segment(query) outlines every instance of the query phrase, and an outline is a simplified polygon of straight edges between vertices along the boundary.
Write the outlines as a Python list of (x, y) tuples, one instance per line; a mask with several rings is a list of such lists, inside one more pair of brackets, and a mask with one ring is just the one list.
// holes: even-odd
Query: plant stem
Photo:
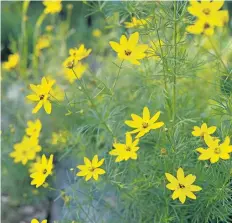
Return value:
[(33, 68), (35, 73), (38, 74), (38, 56), (36, 51), (37, 51), (36, 47), (37, 41), (39, 35), (39, 31), (42, 24), (42, 23), (46, 17), (46, 14), (43, 12), (38, 19), (36, 23), (35, 28), (33, 40)]
[(226, 65), (222, 59), (222, 58), (216, 47), (214, 45), (210, 37), (208, 37), (210, 43), (217, 57), (220, 61), (225, 70), (228, 75), (227, 78), (228, 78), (230, 74), (229, 70)]
[(176, 67), (177, 63), (176, 65), (177, 55), (177, 23), (176, 18), (177, 20), (176, 16), (177, 12), (177, 1), (174, 1), (174, 65), (173, 82), (173, 105), (172, 107), (173, 123), (175, 122), (176, 112)]
[(117, 75), (112, 87), (112, 92), (113, 92), (119, 77), (121, 69), (122, 69), (122, 65), (124, 61), (123, 59), (122, 61), (119, 68)]
[(21, 64), (21, 74), (23, 75), (27, 73), (25, 71), (27, 67), (28, 55), (28, 41), (26, 29), (27, 13), (29, 6), (30, 1), (25, 1), (23, 2), (22, 11), (21, 29), (22, 31), (21, 47), (20, 52), (21, 50), (21, 58), (23, 62)]
[(97, 110), (97, 108), (93, 100), (90, 95), (89, 95), (87, 90), (82, 82), (82, 80), (78, 78), (78, 77), (75, 72), (73, 68), (72, 69), (72, 70), (77, 79), (78, 81), (79, 79), (79, 82), (81, 86), (81, 87), (83, 90), (82, 92), (85, 94), (92, 106), (95, 110), (95, 113), (96, 111), (98, 117), (101, 122), (106, 128), (112, 136), (114, 139), (114, 135), (113, 132), (107, 124), (101, 117), (101, 115)]

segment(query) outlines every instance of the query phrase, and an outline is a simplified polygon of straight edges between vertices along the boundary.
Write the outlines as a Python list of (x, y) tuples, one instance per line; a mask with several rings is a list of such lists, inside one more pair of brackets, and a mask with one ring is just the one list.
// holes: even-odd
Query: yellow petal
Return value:
[(33, 114), (37, 113), (39, 111), (43, 104), (43, 101), (39, 101), (35, 107), (32, 111)]
[(109, 43), (113, 50), (117, 52), (120, 52), (121, 48), (121, 47), (117, 42), (111, 41)]
[(165, 175), (168, 181), (173, 184), (176, 185), (178, 185), (178, 180), (172, 175), (168, 173), (165, 173)]
[(143, 119), (145, 122), (149, 122), (150, 118), (150, 113), (148, 107), (144, 107), (143, 112)]
[(194, 185), (190, 185), (189, 188), (189, 190), (194, 192), (202, 190), (202, 188), (198, 186)]
[(196, 197), (191, 191), (187, 191), (186, 194), (186, 196), (192, 199), (196, 199)]
[(180, 200), (182, 204), (185, 203), (186, 197), (187, 196), (183, 193), (180, 193), (179, 197), (179, 201)]
[(185, 179), (184, 175), (184, 172), (182, 168), (179, 168), (177, 172), (177, 177), (178, 181), (184, 182), (184, 177)]
[(32, 101), (39, 101), (40, 100), (39, 96), (35, 95), (27, 95), (26, 98)]
[(138, 42), (139, 38), (139, 34), (140, 33), (136, 32), (134, 33), (130, 36), (130, 37), (128, 41), (128, 45), (131, 46), (136, 46)]
[(52, 107), (50, 102), (51, 101), (48, 100), (44, 101), (44, 108), (47, 114), (51, 114)]

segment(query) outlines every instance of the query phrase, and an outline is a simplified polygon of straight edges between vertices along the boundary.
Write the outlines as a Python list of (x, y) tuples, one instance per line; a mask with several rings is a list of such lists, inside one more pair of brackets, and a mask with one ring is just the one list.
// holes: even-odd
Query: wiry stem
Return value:
[(83, 93), (85, 94), (92, 106), (95, 110), (95, 113), (96, 111), (98, 117), (101, 122), (106, 128), (110, 133), (112, 136), (113, 138), (114, 136), (113, 132), (110, 128), (105, 121), (101, 118), (101, 114), (97, 111), (97, 108), (93, 100), (89, 94), (81, 80), (79, 79), (75, 72), (73, 68), (72, 69), (73, 72), (80, 84), (82, 89), (83, 89)]
[(176, 18), (177, 20), (176, 16), (177, 12), (177, 1), (174, 1), (174, 65), (173, 82), (173, 95), (172, 108), (173, 122), (175, 121), (176, 113), (176, 74), (177, 62), (176, 64), (177, 56), (177, 23)]

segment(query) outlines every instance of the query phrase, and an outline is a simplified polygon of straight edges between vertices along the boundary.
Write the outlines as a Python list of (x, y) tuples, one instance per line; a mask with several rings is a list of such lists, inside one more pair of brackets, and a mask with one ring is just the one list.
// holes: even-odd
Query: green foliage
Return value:
[[(204, 121), (210, 126), (218, 126), (215, 135), (223, 142), (226, 136), (232, 137), (232, 91), (231, 52), (232, 46), (227, 27), (216, 30), (216, 34), (210, 39), (202, 35), (194, 36), (186, 33), (185, 28), (194, 20), (187, 12), (188, 2), (154, 2), (124, 1), (120, 2), (98, 1), (96, 2), (75, 2), (71, 20), (61, 18), (56, 15), (49, 15), (38, 29), (39, 36), (45, 33), (45, 25), (54, 24), (51, 46), (41, 52), (36, 65), (33, 60), (34, 40), (29, 33), (34, 30), (39, 14), (25, 25), (28, 34), (24, 37), (25, 42), (20, 41), (23, 34), (9, 38), (12, 52), (20, 52), (20, 65), (16, 70), (2, 72), (2, 126), (2, 167), (3, 186), (2, 191), (22, 204), (41, 202), (48, 197), (56, 201), (60, 199), (64, 202), (61, 223), (80, 222), (104, 223), (108, 222), (137, 223), (202, 223), (231, 222), (232, 209), (231, 202), (232, 191), (231, 186), (232, 160), (221, 160), (215, 164), (198, 160), (199, 155), (194, 149), (206, 146), (203, 140), (191, 134), (194, 126), (200, 126)], [(55, 169), (53, 175), (48, 181), (49, 187), (38, 188), (39, 195), (32, 194), (35, 189), (31, 184), (28, 171), (29, 165), (15, 164), (9, 156), (14, 144), (21, 140), (28, 120), (34, 120), (40, 118), (43, 125), (40, 140), (43, 154), (55, 154)], [(129, 120), (132, 113), (142, 116), (142, 110), (146, 105), (153, 114), (161, 110), (161, 120), (165, 123), (165, 127), (152, 131), (141, 139), (139, 144), (138, 159), (115, 163), (115, 157), (108, 155), (115, 141), (124, 143), (125, 133), (131, 130), (124, 124), (124, 120)], [(140, 42), (148, 44), (163, 40), (164, 44), (157, 52), (158, 59), (144, 58), (139, 67), (126, 62), (121, 63), (110, 48), (109, 41), (119, 41), (121, 34), (129, 34), (135, 31), (140, 32)], [(56, 84), (63, 87), (66, 99), (62, 102), (54, 101), (52, 114), (48, 115), (42, 110), (35, 115), (31, 114), (32, 106), (24, 99), (29, 93), (28, 86), (32, 83), (37, 85), (46, 74), (57, 80)], [(196, 175), (196, 185), (202, 186), (202, 191), (196, 193), (197, 200), (188, 199), (184, 204), (171, 198), (171, 192), (166, 187), (165, 173), (175, 174), (180, 166), (189, 174)], [(83, 42), (87, 48), (92, 48), (92, 53), (86, 61), (89, 66), (82, 78), (71, 85), (64, 77), (63, 62), (67, 57), (69, 48), (78, 47)], [(91, 159), (95, 154), (106, 159), (103, 167), (107, 173), (97, 181), (91, 180), (86, 183), (82, 177), (76, 177), (76, 166), (82, 164), (84, 156)], [(145, 19), (148, 24), (139, 28), (125, 29), (124, 22), (129, 21), (134, 16), (138, 19)], [(3, 17), (12, 31), (18, 34), (16, 22), (12, 22), (7, 9), (16, 3), (5, 3)], [(68, 131), (66, 143), (51, 144), (52, 132)], [(92, 31), (96, 28), (100, 29), (103, 35), (99, 38), (92, 36)], [(65, 164), (64, 174), (59, 176), (57, 167)], [(88, 27), (85, 19), (90, 15), (93, 22), (92, 27)], [(19, 13), (22, 3), (17, 3), (16, 11)], [(31, 46), (31, 50), (25, 51), (25, 46)], [(63, 195), (70, 199), (65, 202)], [(32, 11), (30, 3), (28, 13)], [(160, 152), (165, 147), (165, 153)], [(60, 186), (56, 186), (64, 179)], [(67, 13), (67, 8), (62, 9)], [(22, 198), (26, 192), (27, 196)]]

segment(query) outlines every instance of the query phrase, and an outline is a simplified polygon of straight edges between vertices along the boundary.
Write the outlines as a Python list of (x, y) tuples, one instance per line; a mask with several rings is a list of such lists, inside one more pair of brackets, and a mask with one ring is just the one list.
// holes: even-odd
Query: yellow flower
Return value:
[(160, 43), (159, 41), (154, 41), (156, 42), (152, 41), (151, 43), (151, 47), (148, 49), (147, 56), (150, 57), (154, 57), (155, 60), (159, 60), (160, 58), (160, 46), (161, 48), (164, 44), (164, 43), (161, 39)]
[(189, 13), (190, 13), (198, 18), (195, 24), (189, 26), (185, 29), (190, 33), (195, 34), (204, 34), (208, 36), (210, 36), (214, 34), (214, 30), (215, 26), (221, 27), (225, 25), (229, 20), (229, 15), (227, 10), (220, 10), (224, 3), (224, 0), (220, 1), (214, 1), (216, 0), (210, 1), (203, 1), (199, 2), (196, 0), (191, 0), (190, 3), (191, 4), (188, 8)]
[(86, 49), (84, 45), (85, 44), (81, 44), (79, 48), (80, 49), (75, 48), (71, 48), (69, 51), (70, 57), (74, 62), (77, 62), (87, 57), (91, 53), (92, 49)]
[(28, 136), (32, 136), (39, 137), (42, 126), (42, 124), (40, 120), (38, 119), (37, 119), (33, 122), (34, 121), (29, 121), (27, 122), (28, 128), (26, 128), (26, 133)]
[(42, 49), (48, 48), (51, 44), (51, 40), (49, 36), (45, 35), (44, 35), (40, 37), (37, 42), (36, 47), (36, 53), (39, 54)]
[(120, 39), (120, 43), (119, 43), (112, 41), (109, 42), (110, 45), (113, 49), (115, 51), (118, 53), (118, 57), (123, 60), (127, 60), (133, 64), (135, 64), (139, 65), (141, 63), (137, 60), (144, 59), (142, 58), (146, 57), (145, 51), (146, 51), (148, 47), (148, 45), (144, 44), (137, 45), (139, 38), (139, 34), (138, 32), (134, 32), (129, 38), (129, 39), (124, 35), (122, 35)]
[(28, 95), (27, 98), (32, 101), (38, 102), (36, 106), (32, 111), (33, 114), (38, 112), (43, 105), (47, 114), (50, 114), (52, 109), (52, 107), (50, 101), (50, 92), (55, 82), (54, 80), (51, 81), (44, 77), (43, 77), (41, 81), (41, 85), (36, 85), (30, 84), (30, 87), (34, 93), (35, 94)]
[(228, 11), (226, 10), (220, 10), (224, 4), (224, 0), (219, 0), (221, 1), (216, 0), (208, 1), (203, 0), (205, 1), (190, 0), (190, 5), (188, 8), (189, 13), (197, 17), (201, 20), (203, 20), (214, 26), (219, 26), (219, 27), (223, 26), (228, 19), (229, 17)]
[(24, 136), (21, 142), (14, 145), (14, 151), (10, 153), (10, 157), (14, 158), (14, 162), (17, 163), (21, 162), (24, 166), (29, 160), (34, 160), (37, 152), (41, 151), (41, 147), (38, 143), (38, 138), (34, 137), (30, 137)]
[(17, 65), (18, 65), (19, 61), (20, 58), (18, 53), (13, 54), (9, 55), (8, 60), (8, 61), (3, 63), (3, 69), (8, 70), (14, 69)]
[(61, 11), (62, 7), (61, 0), (57, 0), (53, 1), (44, 0), (43, 3), (45, 7), (44, 12), (46, 14), (52, 14), (59, 13)]
[(216, 126), (212, 126), (208, 128), (206, 123), (204, 123), (200, 126), (202, 127), (194, 126), (194, 131), (192, 131), (192, 135), (198, 137), (198, 136), (203, 137), (206, 135), (210, 135), (214, 133), (216, 130), (217, 129)]
[[(40, 223), (37, 219), (33, 219), (32, 218), (31, 223)], [(47, 220), (43, 220), (41, 223), (47, 223)]]
[(124, 144), (119, 143), (115, 143), (114, 142), (113, 147), (116, 148), (109, 152), (110, 155), (117, 156), (115, 162), (119, 162), (123, 160), (127, 160), (131, 158), (132, 159), (136, 160), (137, 158), (137, 153), (136, 153), (139, 148), (137, 145), (138, 145), (139, 141), (139, 139), (136, 139), (134, 142), (132, 139), (131, 134), (127, 133), (126, 136), (126, 143)]
[[(87, 70), (88, 66), (87, 64), (79, 62), (73, 67), (73, 70), (72, 69), (68, 69), (66, 68), (70, 58), (68, 58), (64, 63), (64, 74), (66, 79), (71, 83), (72, 83), (76, 80), (81, 78), (86, 70)], [(72, 71), (74, 70), (74, 72)], [(73, 73), (75, 72), (75, 74)]]
[(77, 176), (81, 176), (85, 177), (86, 182), (87, 181), (93, 177), (95, 179), (93, 180), (98, 180), (99, 175), (105, 174), (105, 170), (104, 170), (98, 167), (102, 166), (104, 159), (100, 159), (102, 160), (98, 161), (98, 155), (96, 155), (92, 158), (94, 159), (91, 161), (86, 157), (84, 157), (84, 161), (85, 165), (78, 165), (77, 168), (81, 170), (81, 171), (77, 173)]
[(211, 163), (215, 163), (219, 161), (219, 159), (221, 159), (225, 160), (230, 159), (230, 154), (228, 154), (232, 152), (232, 147), (230, 144), (230, 138), (228, 137), (226, 137), (224, 142), (221, 144), (219, 144), (220, 140), (218, 139), (214, 139), (210, 136), (209, 135), (205, 135), (204, 137), (205, 143), (206, 143), (208, 147), (207, 149), (201, 148), (197, 148), (196, 151), (202, 154), (198, 157), (198, 160), (210, 160)]
[(100, 29), (94, 29), (92, 32), (92, 34), (93, 36), (98, 38), (99, 37), (103, 34), (102, 33)]
[(53, 164), (53, 155), (50, 155), (49, 160), (47, 159), (45, 155), (42, 155), (42, 159), (41, 162), (36, 163), (34, 169), (35, 167), (35, 172), (34, 172), (29, 176), (32, 178), (31, 185), (36, 185), (36, 188), (40, 187), (45, 181), (48, 176), (52, 174)]
[(147, 24), (147, 21), (144, 19), (137, 19), (136, 17), (132, 17), (132, 18), (131, 22), (124, 22), (126, 28), (133, 28), (143, 26)]
[(207, 36), (212, 36), (214, 33), (214, 25), (210, 24), (210, 23), (203, 19), (199, 19), (201, 20), (197, 20), (194, 25), (191, 25), (186, 28), (186, 29), (189, 33), (198, 35), (201, 34), (205, 34)]
[(136, 137), (137, 138), (139, 138), (143, 136), (151, 130), (156, 129), (157, 129), (163, 126), (165, 124), (162, 122), (156, 122), (158, 119), (160, 115), (160, 111), (155, 114), (151, 119), (150, 114), (150, 112), (148, 108), (146, 107), (144, 107), (143, 112), (143, 117), (141, 117), (135, 114), (131, 114), (131, 116), (133, 120), (128, 120), (124, 123), (130, 127), (134, 128), (136, 129), (130, 132), (131, 133), (138, 133)]
[(194, 185), (192, 185), (195, 180), (196, 180), (196, 176), (190, 174), (185, 177), (184, 174), (184, 172), (182, 168), (179, 168), (177, 172), (177, 178), (172, 175), (168, 173), (165, 173), (167, 179), (170, 183), (169, 182), (166, 186), (169, 190), (173, 190), (172, 199), (174, 200), (178, 198), (182, 204), (185, 203), (186, 197), (186, 196), (192, 199), (196, 199), (194, 192), (202, 190), (202, 188), (198, 186)]

